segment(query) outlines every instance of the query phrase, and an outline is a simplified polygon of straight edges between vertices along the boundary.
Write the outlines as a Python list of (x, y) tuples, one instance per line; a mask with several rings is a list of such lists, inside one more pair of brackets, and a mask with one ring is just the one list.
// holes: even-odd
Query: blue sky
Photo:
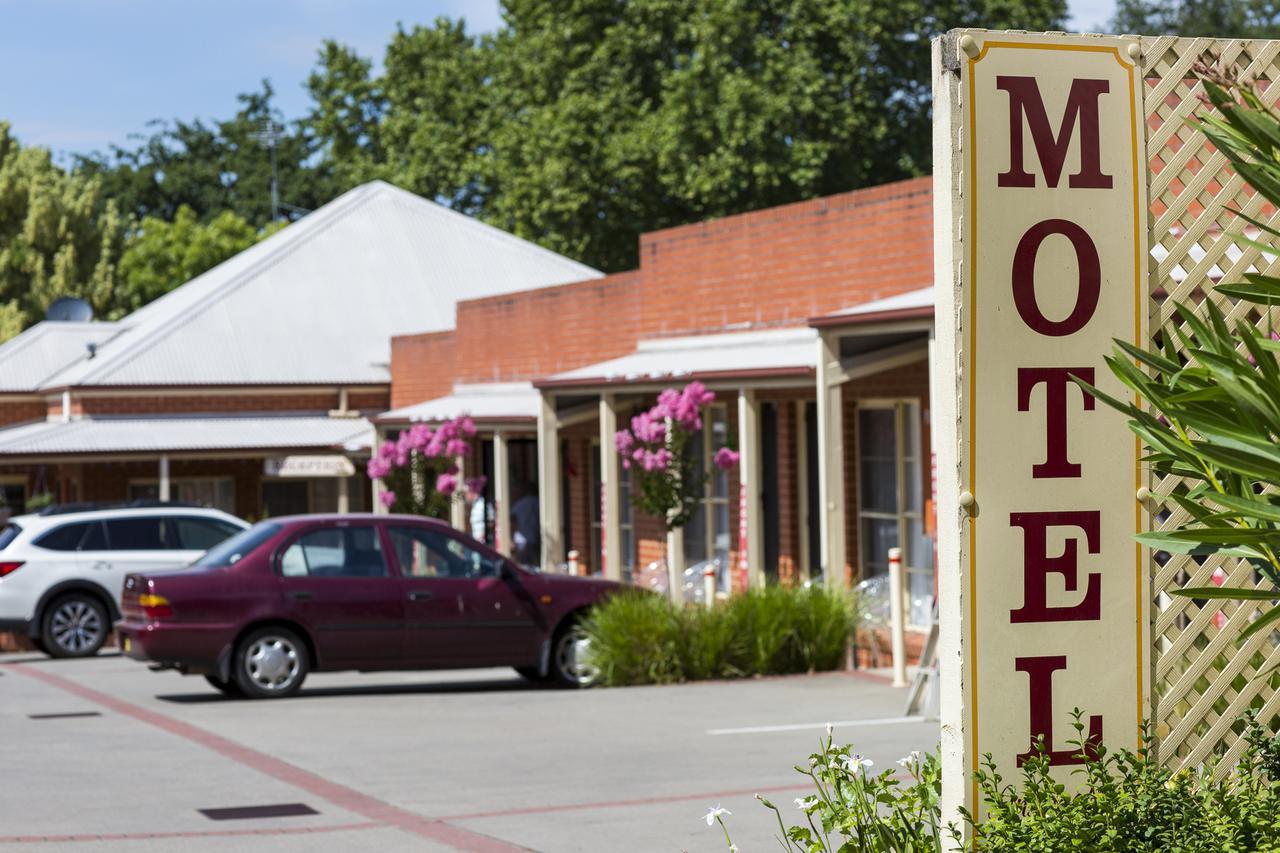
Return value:
[[(286, 118), (299, 117), (306, 105), (303, 84), (323, 38), (334, 38), (377, 60), (399, 21), (409, 27), (442, 15), (465, 18), (471, 31), (490, 31), (499, 25), (497, 0), (159, 0), (0, 0), (0, 79), (8, 81), (0, 90), (0, 120), (8, 120), (22, 142), (47, 146), (57, 152), (103, 150), (145, 130), (147, 121), (156, 118), (222, 118), (235, 113), (237, 93), (255, 89), (263, 78), (271, 78)], [(1070, 0), (1072, 29), (1093, 30), (1110, 17), (1115, 0)]]

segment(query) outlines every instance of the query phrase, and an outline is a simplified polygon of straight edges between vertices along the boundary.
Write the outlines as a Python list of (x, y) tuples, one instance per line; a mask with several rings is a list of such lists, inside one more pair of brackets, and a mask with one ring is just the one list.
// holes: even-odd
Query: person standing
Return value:
[(466, 498), (470, 505), (469, 518), (469, 526), (472, 537), (478, 541), (488, 543), (490, 539), (488, 533), (491, 524), (495, 517), (493, 509), (484, 496), (484, 487), (487, 479), (481, 476), (467, 480), (466, 485)]
[(514, 545), (513, 557), (519, 564), (527, 566), (539, 566), (541, 561), (540, 517), (538, 496), (535, 489), (525, 483), (521, 497), (512, 505), (511, 512)]

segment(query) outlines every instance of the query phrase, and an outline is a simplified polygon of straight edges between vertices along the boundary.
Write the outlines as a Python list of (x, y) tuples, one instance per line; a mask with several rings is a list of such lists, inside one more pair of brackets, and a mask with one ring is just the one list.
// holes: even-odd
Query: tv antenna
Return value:
[(262, 129), (255, 134), (259, 144), (269, 149), (271, 166), (271, 221), (275, 223), (279, 218), (280, 204), (278, 186), (277, 151), (279, 142), (282, 137), (283, 127), (268, 116), (264, 121)]

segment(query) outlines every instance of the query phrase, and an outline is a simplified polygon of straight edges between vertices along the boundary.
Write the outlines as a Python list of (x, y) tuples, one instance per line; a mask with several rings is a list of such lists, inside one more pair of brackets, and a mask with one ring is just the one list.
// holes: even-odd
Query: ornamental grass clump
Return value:
[(771, 587), (735, 595), (713, 609), (675, 604), (654, 594), (638, 591), (613, 597), (595, 609), (585, 623), (595, 661), (600, 666), (605, 685), (664, 684), (697, 680), (833, 670), (843, 665), (857, 615), (856, 600), (846, 593), (818, 588), (802, 589)]

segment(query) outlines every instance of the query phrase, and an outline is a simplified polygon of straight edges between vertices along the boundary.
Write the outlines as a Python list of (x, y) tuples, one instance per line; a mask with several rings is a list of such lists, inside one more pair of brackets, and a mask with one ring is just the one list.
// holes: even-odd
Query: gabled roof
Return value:
[(542, 397), (530, 382), (509, 382), (505, 383), (458, 383), (449, 395), (389, 411), (374, 419), (381, 423), (393, 423), (440, 422), (466, 415), (478, 423), (536, 421)]
[(810, 325), (815, 327), (860, 324), (894, 320), (927, 318), (932, 317), (935, 303), (933, 287), (928, 287), (864, 303), (829, 314), (819, 316), (810, 319)]
[(453, 329), (457, 301), (600, 277), (600, 272), (384, 182), (377, 181), (355, 188), (297, 222), (119, 321), (122, 332), (91, 360), (85, 359), (43, 381), (43, 387), (100, 386), (388, 383), (391, 336)]
[(101, 346), (121, 331), (119, 323), (67, 322), (43, 321), (0, 345), (0, 392), (31, 391), (41, 387), (53, 377), (90, 355), (90, 346)]
[(754, 331), (647, 340), (640, 341), (632, 354), (561, 373), (534, 384), (539, 387), (582, 387), (621, 384), (641, 384), (674, 379), (699, 379), (706, 380), (806, 376), (815, 371), (817, 362), (816, 331), (809, 328), (787, 328), (762, 331)]

